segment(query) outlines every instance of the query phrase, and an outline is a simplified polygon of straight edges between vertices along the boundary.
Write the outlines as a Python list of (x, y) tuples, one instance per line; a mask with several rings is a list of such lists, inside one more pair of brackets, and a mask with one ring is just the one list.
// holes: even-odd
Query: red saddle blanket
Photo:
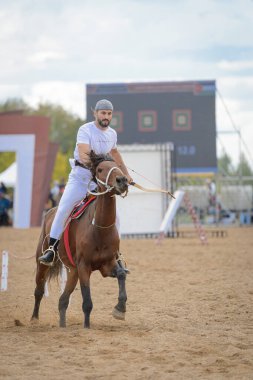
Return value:
[(96, 198), (96, 196), (95, 196), (91, 198), (90, 199), (81, 201), (73, 210), (68, 220), (68, 222), (63, 234), (64, 243), (67, 255), (70, 262), (73, 266), (76, 266), (74, 262), (72, 254), (70, 249), (69, 238), (69, 232), (70, 224), (73, 219), (78, 219), (85, 211), (88, 205), (93, 202)]

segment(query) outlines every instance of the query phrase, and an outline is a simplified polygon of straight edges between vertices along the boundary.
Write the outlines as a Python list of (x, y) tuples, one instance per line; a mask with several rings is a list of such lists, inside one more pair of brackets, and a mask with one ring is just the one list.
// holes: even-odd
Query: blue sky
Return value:
[[(253, 0), (247, 0), (106, 0), (43, 0), (28, 0), (6, 1), (0, 0), (0, 102), (12, 97), (20, 97), (30, 104), (35, 106), (39, 101), (48, 101), (62, 105), (68, 110), (85, 118), (85, 98), (84, 87), (86, 83), (109, 82), (193, 80), (214, 79), (237, 128), (241, 130), (241, 134), (249, 149), (245, 153), (253, 168)], [(238, 161), (238, 134), (229, 135), (220, 133), (217, 147), (219, 155), (223, 146), (232, 157), (234, 162)], [(233, 130), (230, 120), (220, 100), (217, 96), (217, 130)]]

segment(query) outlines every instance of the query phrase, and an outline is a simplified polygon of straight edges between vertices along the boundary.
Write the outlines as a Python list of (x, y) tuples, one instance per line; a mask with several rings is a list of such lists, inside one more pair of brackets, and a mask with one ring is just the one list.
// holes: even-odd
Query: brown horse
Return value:
[(98, 191), (96, 200), (90, 204), (83, 215), (79, 219), (71, 221), (69, 232), (70, 247), (76, 266), (71, 265), (67, 256), (63, 240), (60, 241), (58, 252), (60, 258), (52, 268), (39, 263), (37, 258), (41, 256), (43, 250), (48, 243), (47, 239), (56, 209), (52, 209), (46, 214), (36, 253), (37, 266), (35, 296), (35, 302), (32, 319), (38, 319), (40, 303), (44, 293), (44, 289), (46, 280), (59, 274), (61, 267), (61, 260), (70, 270), (68, 273), (66, 285), (58, 305), (60, 319), (59, 323), (61, 327), (66, 327), (66, 312), (69, 302), (70, 295), (74, 290), (79, 278), (83, 302), (82, 307), (84, 314), (84, 327), (90, 328), (90, 314), (93, 307), (90, 290), (90, 277), (92, 272), (96, 270), (100, 271), (103, 277), (111, 276), (118, 278), (119, 290), (118, 302), (113, 311), (113, 316), (118, 319), (125, 319), (126, 303), (127, 297), (125, 287), (126, 274), (124, 270), (117, 261), (117, 257), (119, 252), (119, 235), (115, 224), (116, 218), (116, 200), (115, 194), (120, 195), (127, 195), (128, 187), (127, 179), (109, 155), (96, 155), (91, 151), (89, 166), (92, 174), (98, 185)]

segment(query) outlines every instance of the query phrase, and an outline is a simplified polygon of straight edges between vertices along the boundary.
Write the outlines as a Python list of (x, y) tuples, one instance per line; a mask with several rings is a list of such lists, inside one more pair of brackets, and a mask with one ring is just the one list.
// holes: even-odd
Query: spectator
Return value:
[(4, 192), (1, 189), (0, 191), (0, 226), (6, 226), (10, 225), (10, 220), (9, 216), (8, 211), (12, 206), (12, 202), (6, 197)]
[(64, 191), (66, 184), (65, 180), (66, 179), (62, 178), (59, 184), (59, 196), (61, 197)]
[(58, 205), (60, 189), (59, 187), (59, 183), (58, 181), (54, 181), (54, 184), (50, 191), (49, 198), (50, 199), (52, 203), (52, 207), (56, 207)]
[(7, 193), (7, 189), (4, 183), (2, 182), (0, 182), (0, 191), (2, 191), (2, 193), (6, 194)]
[(207, 179), (206, 182), (208, 189), (209, 206), (211, 207), (215, 207), (216, 203), (216, 186), (214, 181), (209, 179)]

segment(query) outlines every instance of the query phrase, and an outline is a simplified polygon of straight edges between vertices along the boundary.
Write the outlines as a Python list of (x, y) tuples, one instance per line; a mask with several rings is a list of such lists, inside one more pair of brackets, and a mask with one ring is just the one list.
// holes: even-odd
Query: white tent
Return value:
[(5, 186), (10, 187), (15, 187), (16, 183), (17, 173), (17, 164), (18, 163), (14, 162), (4, 171), (1, 173), (0, 174), (0, 182), (3, 182)]

